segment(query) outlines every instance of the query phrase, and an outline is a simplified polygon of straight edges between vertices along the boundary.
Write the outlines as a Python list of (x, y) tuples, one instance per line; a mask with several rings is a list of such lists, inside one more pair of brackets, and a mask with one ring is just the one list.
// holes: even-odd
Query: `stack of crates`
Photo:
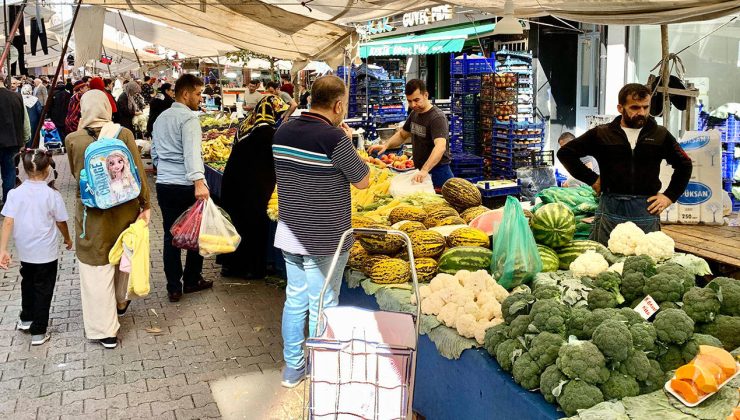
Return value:
[(467, 179), (472, 182), (476, 182), (482, 179), (483, 173), (483, 158), (464, 152), (462, 153), (452, 153), (450, 167), (452, 172), (455, 177)]
[(406, 111), (404, 107), (405, 96), (404, 90), (406, 79), (371, 80), (368, 78), (358, 81), (357, 92), (357, 102), (365, 102), (367, 113), (377, 125), (400, 122), (406, 120)]
[(736, 210), (740, 209), (740, 200), (736, 199), (732, 193), (733, 185), (738, 185), (734, 178), (737, 168), (740, 163), (740, 159), (737, 158), (736, 147), (740, 146), (740, 121), (737, 116), (729, 115), (727, 119), (721, 120), (710, 119), (707, 113), (702, 112), (699, 116), (698, 121), (698, 130), (702, 131), (705, 130), (717, 129), (721, 134), (722, 150), (722, 165), (723, 189), (729, 193), (733, 201), (733, 209)]
[(479, 134), (480, 128), (477, 123), (479, 102), (478, 97), (481, 87), (481, 74), (495, 72), (496, 58), (470, 58), (465, 54), (460, 58), (456, 58), (452, 53), (450, 57), (451, 79), (450, 89), (451, 111), (452, 115), (450, 123), (450, 137), (451, 151), (461, 151), (471, 154), (480, 154), (482, 150)]
[(493, 179), (516, 179), (516, 169), (520, 168), (550, 165), (554, 165), (554, 156), (552, 151), (543, 151), (544, 141), (544, 123), (519, 122), (510, 121), (507, 123), (495, 122), (491, 132), (490, 153), (485, 156), (490, 158), (490, 175), (486, 173), (487, 177)]
[(361, 111), (365, 107), (359, 105), (357, 99), (357, 70), (354, 65), (350, 67), (344, 66), (339, 66), (336, 73), (337, 77), (349, 82), (349, 93), (348, 118), (353, 118), (363, 116)]

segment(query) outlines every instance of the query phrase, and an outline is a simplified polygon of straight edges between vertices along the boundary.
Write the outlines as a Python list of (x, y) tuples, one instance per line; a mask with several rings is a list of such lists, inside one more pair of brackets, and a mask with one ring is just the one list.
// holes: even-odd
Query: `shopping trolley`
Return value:
[(400, 420), (411, 419), (420, 315), (419, 304), (414, 314), (386, 311), (372, 311), (360, 308), (341, 306), (324, 308), (324, 297), (328, 287), (334, 287), (338, 293), (339, 284), (330, 285), (342, 249), (349, 235), (399, 235), (405, 242), (408, 253), (414, 292), (419, 303), (418, 284), (410, 238), (403, 231), (357, 228), (347, 230), (342, 236), (334, 256), (319, 298), (316, 337), (309, 338), (306, 342), (308, 361), (308, 382), (304, 386), (309, 387), (309, 400), (308, 415), (309, 419), (347, 419)]
[(54, 123), (50, 119), (46, 119), (43, 124), (40, 133), (39, 148), (44, 149), (51, 150), (54, 152), (64, 154), (65, 150), (64, 144), (58, 131)]

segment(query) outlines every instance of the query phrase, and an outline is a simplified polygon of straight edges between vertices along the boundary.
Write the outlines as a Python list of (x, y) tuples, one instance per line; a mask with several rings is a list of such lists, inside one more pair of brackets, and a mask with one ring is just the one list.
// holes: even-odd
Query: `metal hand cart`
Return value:
[(308, 361), (308, 381), (304, 386), (309, 387), (308, 419), (344, 419), (403, 420), (412, 419), (412, 407), (420, 315), (420, 304), (414, 314), (386, 311), (373, 311), (347, 306), (335, 306), (324, 309), (324, 297), (328, 288), (333, 286), (338, 293), (339, 285), (329, 285), (337, 266), (338, 258), (349, 235), (396, 235), (404, 240), (408, 253), (414, 292), (419, 303), (418, 283), (410, 238), (406, 233), (394, 230), (366, 229), (348, 229), (342, 236), (334, 256), (319, 298), (316, 337), (309, 338), (306, 342)]

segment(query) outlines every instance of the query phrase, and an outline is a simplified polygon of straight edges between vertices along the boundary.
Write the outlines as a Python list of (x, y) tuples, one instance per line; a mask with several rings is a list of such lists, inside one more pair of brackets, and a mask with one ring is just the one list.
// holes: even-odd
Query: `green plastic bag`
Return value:
[(542, 269), (542, 262), (531, 230), (526, 217), (523, 212), (520, 204), (516, 198), (509, 196), (506, 201), (503, 219), (495, 238), (493, 249), (493, 257), (491, 263), (491, 273), (500, 285), (509, 290), (532, 280)]

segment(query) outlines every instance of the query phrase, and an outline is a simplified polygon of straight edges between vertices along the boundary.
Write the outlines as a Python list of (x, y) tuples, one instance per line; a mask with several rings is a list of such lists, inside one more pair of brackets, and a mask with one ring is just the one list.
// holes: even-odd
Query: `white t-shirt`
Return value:
[(620, 126), (625, 133), (630, 144), (632, 149), (634, 150), (641, 130), (643, 128), (629, 128), (621, 126)]
[(245, 105), (252, 107), (256, 106), (256, 105), (264, 96), (263, 94), (257, 91), (253, 93), (251, 93), (247, 90), (244, 95), (244, 101)]
[(60, 233), (54, 223), (68, 221), (68, 215), (61, 194), (48, 186), (45, 182), (27, 180), (18, 187), (10, 191), (1, 215), (14, 219), (13, 237), (20, 261), (28, 263), (39, 264), (48, 263), (58, 259)]

